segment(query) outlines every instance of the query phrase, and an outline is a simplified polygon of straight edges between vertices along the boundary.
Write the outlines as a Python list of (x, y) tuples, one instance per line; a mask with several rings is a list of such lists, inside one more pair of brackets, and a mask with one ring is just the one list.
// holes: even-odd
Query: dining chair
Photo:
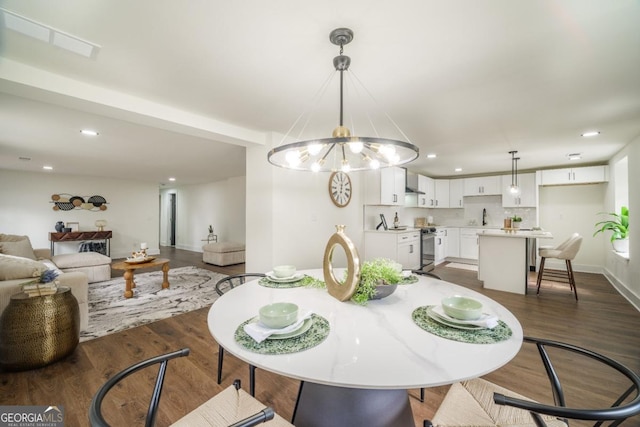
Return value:
[[(452, 385), (432, 420), (425, 421), (424, 426), (441, 426), (454, 427), (473, 426), (477, 427), (490, 426), (502, 426), (537, 427), (550, 426), (557, 427), (569, 425), (568, 419), (579, 420), (596, 421), (595, 426), (605, 425), (604, 421), (610, 421), (609, 426), (617, 426), (628, 418), (640, 414), (640, 376), (622, 364), (608, 357), (588, 349), (566, 343), (531, 337), (525, 337), (524, 342), (536, 346), (551, 386), (554, 405), (538, 403), (522, 395), (481, 378), (474, 379)], [(619, 397), (608, 407), (601, 408), (567, 407), (565, 393), (567, 380), (582, 376), (573, 374), (560, 372), (554, 367), (551, 355), (556, 363), (561, 359), (575, 367), (583, 361), (601, 363), (608, 374), (606, 384), (620, 386), (616, 391), (611, 390), (612, 394), (619, 393)], [(573, 401), (581, 402), (580, 396), (573, 396)], [(584, 386), (575, 386), (573, 390), (581, 390)], [(625, 378), (630, 385), (625, 389)], [(591, 368), (598, 365), (588, 364)]]
[[(214, 426), (249, 427), (264, 423), (266, 426), (281, 427), (292, 426), (286, 420), (274, 413), (273, 409), (266, 406), (242, 390), (240, 386), (240, 381), (236, 380), (234, 384), (225, 389), (194, 410), (179, 419), (173, 426)], [(104, 384), (100, 387), (92, 399), (89, 410), (89, 419), (91, 427), (110, 427), (102, 414), (102, 406), (109, 391), (118, 385), (122, 380), (139, 371), (157, 364), (160, 365), (155, 379), (155, 383), (145, 419), (145, 427), (154, 427), (169, 360), (189, 355), (190, 350), (185, 348), (180, 350), (154, 357), (135, 364), (115, 374)], [(127, 401), (135, 400), (135, 396), (128, 395)]]
[[(216, 283), (215, 288), (216, 292), (221, 296), (226, 292), (245, 283), (249, 278), (249, 280), (266, 277), (266, 275), (261, 273), (243, 273), (234, 275), (227, 276)], [(223, 362), (224, 358), (224, 348), (219, 344), (217, 376), (217, 383), (221, 384)], [(249, 364), (249, 381), (250, 383), (249, 388), (251, 396), (255, 396), (255, 366)]]
[[(571, 263), (579, 251), (582, 242), (582, 238), (579, 233), (574, 233), (571, 237), (555, 247), (540, 247), (538, 252), (541, 259), (540, 266), (537, 278), (537, 294), (539, 294), (542, 280), (559, 281), (564, 282), (569, 284), (571, 290), (573, 290), (576, 301), (578, 297), (573, 268)], [(565, 260), (566, 271), (558, 270), (545, 269), (545, 260), (548, 258)]]

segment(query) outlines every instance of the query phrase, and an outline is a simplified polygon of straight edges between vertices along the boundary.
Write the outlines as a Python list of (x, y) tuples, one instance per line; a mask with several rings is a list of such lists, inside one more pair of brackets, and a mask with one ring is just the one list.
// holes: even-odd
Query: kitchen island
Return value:
[(529, 268), (529, 239), (550, 239), (554, 237), (549, 232), (537, 231), (522, 231), (515, 229), (507, 230), (484, 230), (478, 233), (479, 248), (478, 279), (484, 282), (484, 288), (522, 294), (526, 294)]

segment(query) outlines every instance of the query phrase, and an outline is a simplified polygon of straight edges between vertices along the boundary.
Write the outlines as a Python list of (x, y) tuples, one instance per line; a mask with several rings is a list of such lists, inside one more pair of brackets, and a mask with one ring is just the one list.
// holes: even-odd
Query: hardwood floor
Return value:
[[(248, 366), (231, 355), (226, 354), (221, 387), (215, 380), (218, 347), (209, 333), (206, 323), (208, 307), (199, 310), (82, 343), (70, 357), (47, 367), (26, 372), (0, 373), (0, 405), (62, 405), (65, 411), (65, 426), (88, 426), (88, 409), (93, 394), (114, 373), (138, 361), (183, 347), (191, 348), (190, 356), (170, 361), (157, 422), (158, 426), (168, 425), (232, 383), (238, 377), (248, 387)], [(475, 272), (440, 266), (435, 270), (443, 279), (465, 286), (487, 295), (510, 309), (520, 321), (526, 335), (560, 340), (587, 347), (612, 357), (640, 373), (640, 313), (614, 290), (601, 274), (576, 273), (580, 301), (576, 302), (567, 285), (544, 283), (540, 295), (535, 294), (535, 274), (529, 276), (530, 294), (526, 296), (482, 289)], [(111, 391), (103, 410), (108, 420), (115, 426), (141, 425), (151, 392), (153, 372), (138, 373)], [(611, 401), (606, 391), (620, 385), (607, 371), (599, 367), (577, 363), (573, 360), (560, 360), (559, 366), (573, 385), (566, 389), (568, 404), (585, 407), (591, 404), (609, 405)], [(517, 357), (504, 367), (484, 377), (540, 401), (551, 402), (548, 386), (535, 350), (525, 346)], [(256, 370), (256, 397), (287, 419), (291, 418), (299, 382), (261, 370)], [(162, 247), (161, 256), (170, 258), (172, 267), (194, 265), (227, 274), (244, 272), (244, 264), (222, 268), (204, 264), (200, 253)], [(419, 390), (410, 390), (410, 398), (417, 426), (422, 426), (422, 420), (432, 416), (449, 387), (427, 388), (425, 403), (418, 401)], [(624, 426), (640, 426), (640, 415), (626, 422)], [(593, 423), (571, 423), (577, 427)]]

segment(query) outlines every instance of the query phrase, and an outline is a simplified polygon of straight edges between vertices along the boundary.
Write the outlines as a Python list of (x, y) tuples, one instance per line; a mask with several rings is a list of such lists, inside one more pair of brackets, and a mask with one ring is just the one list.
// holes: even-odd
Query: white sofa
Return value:
[(37, 277), (46, 270), (55, 270), (59, 272), (57, 279), (60, 286), (68, 286), (78, 302), (80, 313), (80, 329), (84, 330), (88, 325), (88, 284), (95, 281), (107, 280), (111, 277), (110, 258), (100, 254), (89, 252), (51, 256), (49, 249), (33, 249), (27, 236), (0, 234), (0, 314), (9, 303), (11, 296), (22, 291), (21, 285)]

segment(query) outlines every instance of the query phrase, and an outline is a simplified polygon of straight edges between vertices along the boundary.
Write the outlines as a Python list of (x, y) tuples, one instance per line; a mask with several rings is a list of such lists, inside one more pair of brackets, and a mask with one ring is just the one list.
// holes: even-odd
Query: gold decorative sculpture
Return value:
[[(326, 246), (324, 255), (323, 268), (324, 278), (329, 294), (341, 301), (349, 300), (356, 291), (360, 278), (360, 261), (357, 249), (353, 243), (344, 233), (345, 225), (336, 225), (337, 232), (331, 236)], [(333, 270), (332, 259), (334, 250), (336, 246), (340, 246), (344, 249), (347, 259), (347, 276), (343, 283), (336, 278)]]

